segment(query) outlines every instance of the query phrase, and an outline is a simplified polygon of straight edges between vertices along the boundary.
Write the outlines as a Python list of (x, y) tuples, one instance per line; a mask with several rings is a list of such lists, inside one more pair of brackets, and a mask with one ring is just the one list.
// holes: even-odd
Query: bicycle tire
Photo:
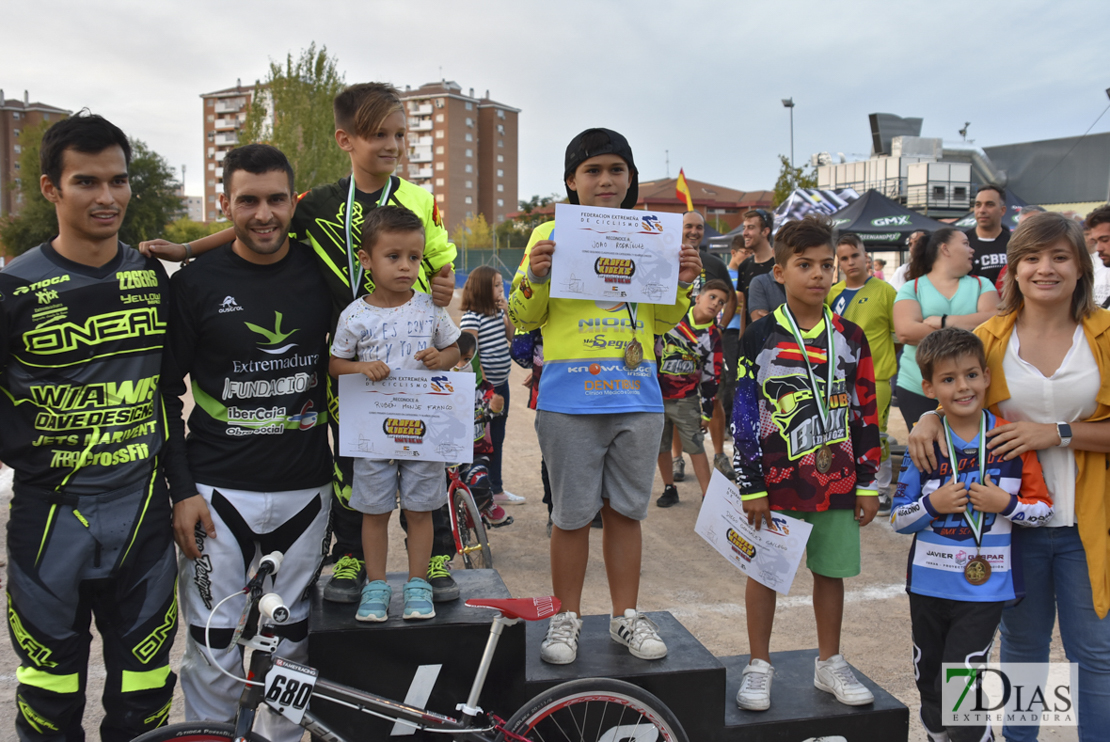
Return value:
[[(132, 742), (231, 742), (235, 737), (234, 724), (202, 721), (193, 721), (167, 725), (143, 734), (135, 738)], [(251, 731), (248, 738), (252, 742), (269, 742), (268, 738)]]
[[(653, 694), (628, 682), (606, 678), (586, 678), (563, 683), (538, 695), (519, 709), (505, 724), (506, 731), (539, 742), (556, 742), (560, 740), (573, 740), (577, 742), (599, 742), (603, 740), (628, 740), (632, 742), (688, 742), (688, 738), (681, 724), (670, 709)], [(505, 742), (509, 739), (502, 734), (497, 740)]]
[(462, 547), (460, 551), (466, 569), (493, 569), (493, 561), (483, 521), (471, 493), (463, 487), (457, 487), (452, 494), (452, 506), (454, 510), (459, 534), (459, 540)]

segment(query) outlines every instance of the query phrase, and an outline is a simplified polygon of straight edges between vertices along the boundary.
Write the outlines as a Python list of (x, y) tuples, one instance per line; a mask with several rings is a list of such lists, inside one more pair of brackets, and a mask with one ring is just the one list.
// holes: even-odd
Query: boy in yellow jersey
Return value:
[[(653, 335), (665, 333), (685, 316), (691, 282), (701, 274), (701, 263), (696, 246), (682, 245), (679, 262), (679, 287), (672, 304), (637, 304), (550, 298), (550, 271), (556, 247), (553, 221), (535, 228), (514, 281), (509, 304), (512, 323), (521, 330), (543, 329), (544, 359), (535, 424), (543, 457), (549, 468), (553, 504), (550, 548), (553, 590), (562, 603), (562, 611), (553, 617), (540, 651), (543, 662), (565, 665), (576, 660), (580, 627), (581, 598), (589, 553), (590, 524), (599, 509), (602, 515), (605, 563), (612, 605), (609, 636), (642, 660), (660, 659), (668, 652), (652, 621), (636, 610), (641, 562), (641, 521), (646, 517), (663, 423), (663, 402), (657, 378)], [(622, 135), (606, 129), (590, 129), (575, 137), (566, 150), (564, 176), (569, 202), (593, 207), (631, 208), (637, 201), (638, 177), (630, 147)], [(614, 393), (601, 395), (594, 391), (600, 382)]]
[[(334, 99), (335, 136), (338, 146), (349, 154), (353, 175), (301, 194), (290, 227), (290, 238), (311, 246), (332, 299), (332, 335), (341, 312), (354, 300), (373, 291), (373, 277), (361, 269), (357, 256), (364, 218), (370, 210), (388, 204), (405, 207), (422, 219), (426, 241), (420, 273), (414, 289), (431, 295), (436, 306), (447, 307), (453, 295), (455, 246), (450, 243), (432, 194), (392, 174), (405, 152), (406, 119), (397, 89), (385, 83), (365, 83), (348, 87)], [(336, 560), (332, 578), (324, 589), (324, 599), (346, 603), (359, 603), (365, 572), (361, 543), (361, 514), (350, 508), (352, 459), (336, 456), (334, 467), (332, 525), (336, 539), (331, 553)], [(435, 541), (427, 576), (437, 601), (457, 599), (460, 590), (446, 568), (455, 551), (448, 516), (439, 510), (433, 518)], [(182, 246), (159, 239), (140, 244), (144, 254), (182, 261), (234, 240), (234, 230), (229, 229)], [(338, 438), (338, 411), (336, 387), (329, 381), (329, 409), (334, 438)]]
[(833, 285), (826, 300), (833, 312), (858, 325), (864, 330), (870, 349), (874, 366), (882, 449), (881, 465), (876, 480), (879, 497), (879, 515), (885, 515), (890, 512), (892, 500), (890, 489), (892, 478), (892, 466), (887, 428), (892, 397), (890, 380), (897, 371), (892, 312), (896, 292), (889, 283), (868, 274), (866, 249), (856, 234), (846, 233), (839, 237), (836, 252), (839, 269), (845, 274), (845, 280)]

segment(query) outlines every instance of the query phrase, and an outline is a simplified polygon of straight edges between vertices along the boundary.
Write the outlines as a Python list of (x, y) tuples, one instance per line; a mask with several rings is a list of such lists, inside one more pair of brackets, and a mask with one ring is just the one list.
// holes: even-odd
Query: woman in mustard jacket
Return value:
[[(989, 431), (989, 447), (1009, 459), (1029, 450), (1037, 451), (1054, 504), (1055, 517), (1044, 528), (1015, 531), (1027, 592), (1025, 600), (1003, 611), (1001, 660), (1005, 663), (1047, 663), (1056, 615), (1068, 660), (1080, 665), (1077, 691), (1080, 741), (1105, 739), (1110, 723), (1110, 549), (1110, 314), (1093, 303), (1093, 267), (1080, 224), (1058, 213), (1039, 213), (1022, 222), (1008, 244), (1008, 264), (999, 314), (975, 329), (985, 348), (991, 378), (986, 400), (991, 411), (1012, 422)], [(932, 413), (924, 415), (909, 437), (910, 456), (923, 467), (935, 459), (933, 442), (944, 437), (939, 419)], [(1006, 726), (1003, 734), (1010, 742), (1037, 739), (1037, 726)]]

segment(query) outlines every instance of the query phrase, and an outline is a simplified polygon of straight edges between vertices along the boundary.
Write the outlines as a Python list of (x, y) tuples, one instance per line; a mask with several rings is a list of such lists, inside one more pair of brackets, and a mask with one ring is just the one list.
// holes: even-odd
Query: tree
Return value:
[(546, 196), (535, 195), (527, 201), (522, 200), (518, 202), (520, 213), (511, 219), (507, 219), (498, 224), (495, 230), (500, 244), (504, 247), (525, 247), (529, 237), (535, 227), (551, 219), (551, 214), (540, 210), (566, 199), (556, 194)]
[(807, 174), (805, 166), (793, 167), (790, 163), (789, 158), (783, 155), (779, 155), (781, 166), (780, 173), (774, 188), (774, 206), (776, 207), (786, 200), (796, 188), (817, 188), (816, 170), (812, 167)]
[(20, 213), (15, 216), (6, 216), (0, 223), (0, 240), (4, 245), (8, 256), (17, 256), (57, 234), (57, 220), (54, 206), (41, 194), (39, 183), (40, 163), (39, 158), (41, 139), (51, 123), (43, 122), (35, 126), (23, 129), (19, 137), (21, 152), (19, 159), (20, 180), (5, 186), (15, 193), (16, 203), (20, 205)]
[(283, 66), (272, 61), (266, 81), (256, 83), (252, 103), (240, 134), (240, 143), (266, 142), (283, 151), (291, 162), (300, 190), (306, 190), (315, 185), (336, 181), (350, 173), (349, 156), (335, 144), (334, 133), (333, 99), (345, 86), (344, 76), (337, 71), (336, 59), (328, 56), (325, 46), (318, 51), (314, 42), (295, 59), (290, 52)]
[(167, 225), (180, 217), (184, 208), (174, 170), (162, 156), (152, 150), (143, 141), (131, 139), (132, 156), (129, 171), (132, 194), (125, 218), (119, 234), (122, 241), (137, 248), (139, 242), (161, 237)]
[(162, 235), (165, 240), (179, 244), (196, 240), (206, 236), (226, 229), (229, 225), (228, 221), (219, 222), (215, 221), (206, 223), (193, 221), (186, 217), (182, 217), (167, 225)]
[[(132, 154), (129, 170), (132, 195), (120, 233), (120, 240), (135, 247), (141, 241), (161, 236), (166, 225), (181, 215), (183, 208), (174, 172), (165, 159), (139, 140), (130, 139)], [(21, 132), (20, 172), (24, 175), (16, 188), (22, 197), (22, 208), (18, 215), (6, 218), (0, 225), (0, 238), (10, 255), (19, 255), (58, 234), (58, 224), (54, 206), (42, 196), (37, 175), (40, 171), (39, 154), (42, 137), (49, 125), (45, 124)]]
[(467, 218), (452, 231), (451, 240), (456, 246), (468, 249), (487, 249), (493, 246), (492, 232), (483, 214), (479, 213), (478, 215)]

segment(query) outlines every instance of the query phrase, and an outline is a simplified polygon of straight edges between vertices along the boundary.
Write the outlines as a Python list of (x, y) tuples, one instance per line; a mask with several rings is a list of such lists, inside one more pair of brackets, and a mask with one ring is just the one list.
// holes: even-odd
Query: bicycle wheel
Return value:
[(482, 518), (470, 492), (463, 487), (457, 487), (452, 494), (452, 506), (455, 512), (460, 542), (463, 546), (460, 550), (464, 565), (468, 569), (478, 568), (483, 569), (491, 569), (494, 564)]
[(505, 726), (509, 732), (537, 742), (556, 742), (562, 740), (580, 742), (688, 742), (688, 737), (673, 712), (654, 695), (635, 685), (619, 680), (603, 678), (586, 678), (561, 684), (535, 697), (518, 710)]
[[(136, 738), (131, 742), (230, 742), (235, 738), (234, 725), (227, 723), (222, 723), (202, 721), (195, 721), (167, 725), (146, 733)], [(270, 742), (263, 736), (252, 732), (248, 735), (250, 742)]]

